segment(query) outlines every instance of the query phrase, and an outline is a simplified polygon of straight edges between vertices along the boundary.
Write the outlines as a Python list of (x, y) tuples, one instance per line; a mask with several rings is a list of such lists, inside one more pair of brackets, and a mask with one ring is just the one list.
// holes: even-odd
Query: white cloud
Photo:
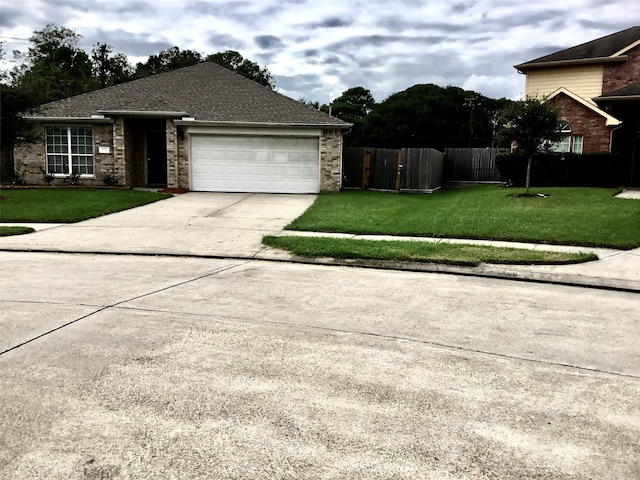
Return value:
[(517, 98), (524, 88), (523, 79), (511, 66), (542, 55), (630, 27), (640, 16), (640, 2), (613, 0), (604, 4), (595, 0), (516, 2), (508, 0), (314, 0), (111, 0), (21, 0), (19, 9), (3, 5), (0, 24), (5, 56), (15, 48), (25, 49), (24, 39), (49, 23), (68, 27), (85, 37), (80, 46), (88, 51), (96, 41), (108, 41), (116, 51), (129, 55), (133, 63), (172, 45), (206, 54), (231, 48), (270, 69), (281, 92), (292, 97), (327, 102), (349, 88), (360, 85), (371, 90), (378, 101), (418, 83), (460, 86), (493, 97)]

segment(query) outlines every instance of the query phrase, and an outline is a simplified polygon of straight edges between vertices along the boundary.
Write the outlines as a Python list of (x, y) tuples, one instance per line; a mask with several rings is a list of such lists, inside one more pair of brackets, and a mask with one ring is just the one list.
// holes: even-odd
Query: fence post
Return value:
[(363, 150), (363, 165), (362, 184), (362, 188), (368, 188), (369, 186), (370, 171), (371, 165), (371, 149), (366, 147)]
[(396, 187), (396, 191), (400, 192), (401, 188), (401, 170), (403, 166), (402, 163), (402, 150), (398, 148), (397, 153), (397, 168)]

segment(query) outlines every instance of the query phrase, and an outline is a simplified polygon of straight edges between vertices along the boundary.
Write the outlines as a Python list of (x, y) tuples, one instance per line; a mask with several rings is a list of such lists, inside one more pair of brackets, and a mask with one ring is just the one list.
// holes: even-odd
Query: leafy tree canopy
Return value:
[(155, 55), (150, 55), (145, 63), (138, 63), (136, 66), (135, 78), (140, 78), (155, 74), (166, 72), (177, 69), (194, 65), (203, 61), (202, 54), (191, 50), (181, 50), (176, 45), (170, 48), (162, 51)]
[(256, 63), (243, 57), (239, 52), (231, 50), (227, 50), (206, 56), (206, 60), (211, 61), (250, 79), (262, 85), (274, 89), (275, 83), (269, 70), (265, 67), (261, 67)]
[(40, 104), (78, 94), (94, 89), (97, 85), (92, 73), (92, 66), (91, 61), (87, 54), (77, 46), (80, 35), (64, 27), (59, 27), (52, 25), (48, 25), (41, 31), (36, 31), (29, 39), (32, 45), (24, 56), (24, 63), (20, 66), (15, 68), (12, 73), (13, 86), (19, 89), (31, 99), (34, 106)]
[(371, 92), (367, 89), (361, 86), (357, 86), (349, 89), (344, 92), (332, 102), (332, 115), (350, 123), (354, 123), (364, 118), (367, 114), (371, 112), (375, 106), (376, 102)]
[(92, 58), (93, 73), (98, 79), (100, 88), (126, 82), (134, 78), (135, 73), (133, 68), (125, 55), (121, 53), (113, 54), (111, 45), (102, 43), (98, 43), (93, 46), (91, 60)]
[(485, 97), (475, 92), (452, 86), (442, 87), (432, 84), (419, 84), (392, 95), (374, 107), (372, 112), (366, 116), (362, 130), (362, 143), (367, 145), (393, 148), (406, 147), (431, 147), (441, 149), (446, 147), (491, 146), (496, 132), (491, 121), (492, 113), (500, 110), (511, 101), (504, 99), (496, 100)]
[(558, 112), (552, 108), (546, 100), (541, 101), (533, 97), (510, 104), (501, 113), (502, 127), (501, 135), (517, 144), (517, 148), (528, 156), (525, 185), (526, 189), (525, 194), (529, 195), (532, 162), (534, 154), (549, 148), (551, 144), (559, 140), (562, 135), (560, 131), (560, 120)]
[(516, 142), (518, 149), (531, 154), (545, 150), (552, 143), (560, 139), (561, 134), (559, 127), (560, 120), (558, 112), (552, 108), (547, 102), (532, 98), (512, 103), (503, 110), (501, 114), (502, 131), (501, 135), (506, 139)]
[[(51, 57), (57, 49), (64, 47), (73, 50), (78, 50), (78, 43), (82, 36), (65, 27), (60, 27), (49, 23), (42, 31), (35, 31), (29, 39), (31, 45), (24, 56), (29, 65), (32, 65), (41, 59)], [(19, 59), (22, 55), (18, 52), (14, 52)]]

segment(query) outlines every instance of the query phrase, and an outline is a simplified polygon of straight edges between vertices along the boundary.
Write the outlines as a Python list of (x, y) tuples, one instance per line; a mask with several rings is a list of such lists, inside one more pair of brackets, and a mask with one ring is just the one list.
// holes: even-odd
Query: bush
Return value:
[(81, 183), (80, 178), (81, 180), (81, 175), (76, 171), (71, 172), (68, 177), (64, 179), (64, 184), (66, 185), (75, 186), (79, 186)]
[(41, 167), (40, 169), (42, 173), (45, 184), (50, 185), (55, 181), (55, 175), (48, 173), (45, 169)]
[(26, 181), (24, 172), (16, 169), (14, 172), (13, 177), (11, 183), (13, 185), (26, 185)]
[[(620, 155), (613, 153), (576, 154), (572, 153), (538, 153), (534, 155), (531, 170), (531, 185), (538, 186), (573, 186), (614, 187), (620, 185), (623, 171), (623, 160)], [(527, 158), (526, 154), (517, 150), (513, 153), (497, 155), (496, 160), (496, 165), (501, 175), (515, 185), (525, 185)]]
[(118, 183), (118, 178), (114, 172), (110, 170), (107, 170), (103, 175), (103, 182), (108, 186), (117, 186), (119, 182)]

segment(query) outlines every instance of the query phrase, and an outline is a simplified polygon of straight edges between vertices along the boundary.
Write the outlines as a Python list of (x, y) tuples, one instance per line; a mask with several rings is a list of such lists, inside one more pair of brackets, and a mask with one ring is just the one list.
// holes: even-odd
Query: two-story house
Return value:
[(525, 95), (529, 97), (548, 98), (554, 107), (558, 108), (562, 116), (564, 137), (556, 146), (556, 150), (576, 153), (617, 152), (624, 158), (625, 164), (619, 175), (621, 184), (640, 186), (640, 25), (514, 66), (518, 71), (526, 75)]

